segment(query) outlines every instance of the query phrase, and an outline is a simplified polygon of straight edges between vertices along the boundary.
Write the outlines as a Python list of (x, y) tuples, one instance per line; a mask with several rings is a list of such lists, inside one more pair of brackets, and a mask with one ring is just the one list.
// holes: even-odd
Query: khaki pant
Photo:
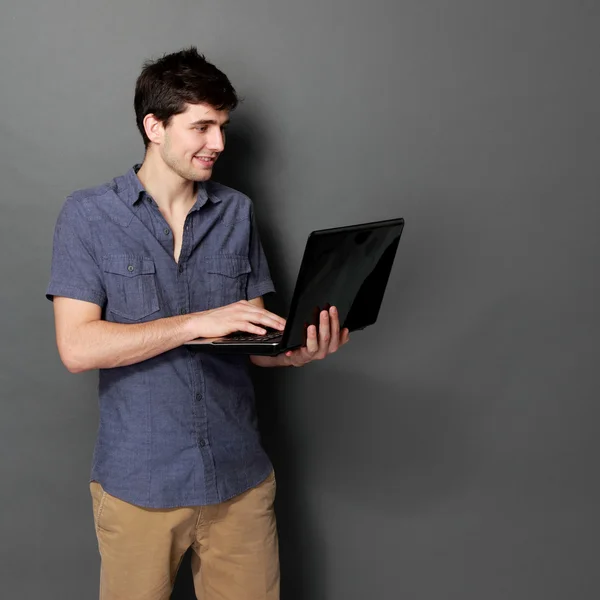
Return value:
[(93, 503), (95, 525), (101, 559), (100, 600), (168, 600), (184, 553), (191, 545), (194, 586), (198, 600), (279, 600), (279, 566), (277, 533), (273, 506), (276, 485), (273, 473), (257, 486), (228, 501), (214, 505), (168, 509), (147, 509), (124, 502), (109, 494), (96, 481), (90, 484)]

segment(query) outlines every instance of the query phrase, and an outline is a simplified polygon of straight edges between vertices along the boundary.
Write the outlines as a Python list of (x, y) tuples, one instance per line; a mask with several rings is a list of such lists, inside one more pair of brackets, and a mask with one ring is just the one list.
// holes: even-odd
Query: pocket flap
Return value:
[(246, 257), (239, 255), (220, 255), (218, 256), (206, 257), (205, 260), (208, 273), (215, 273), (234, 278), (251, 272), (250, 262)]
[(155, 273), (155, 265), (153, 260), (148, 258), (127, 256), (110, 256), (103, 259), (103, 267), (105, 272), (131, 277), (143, 274), (151, 274)]

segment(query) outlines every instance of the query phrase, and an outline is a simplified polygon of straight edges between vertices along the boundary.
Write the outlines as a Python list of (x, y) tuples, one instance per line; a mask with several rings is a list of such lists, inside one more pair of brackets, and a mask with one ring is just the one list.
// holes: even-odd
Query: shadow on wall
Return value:
[(264, 155), (264, 149), (269, 142), (264, 135), (264, 129), (259, 122), (240, 115), (235, 115), (235, 119), (228, 130), (226, 150), (216, 163), (213, 178), (217, 181), (242, 192), (252, 199), (258, 220), (260, 236), (268, 262), (272, 277), (277, 284), (277, 294), (269, 299), (270, 303), (269, 308), (280, 313), (285, 313), (285, 299), (290, 299), (292, 290), (286, 287), (286, 278), (280, 258), (281, 254), (276, 234), (280, 229), (276, 223), (270, 223), (267, 217), (266, 194), (265, 187), (257, 177)]
[[(302, 457), (302, 471), (309, 473), (311, 485), (317, 485), (320, 492), (342, 500), (345, 505), (354, 506), (366, 515), (376, 513), (403, 516), (425, 512), (456, 494), (460, 494), (468, 484), (476, 467), (472, 445), (477, 441), (470, 438), (471, 423), (464, 404), (446, 390), (405, 386), (392, 372), (387, 381), (373, 379), (365, 372), (344, 371), (322, 363), (306, 367), (312, 371), (295, 395), (302, 407), (301, 438), (293, 452)], [(338, 356), (342, 363), (343, 349)]]
[[(472, 446), (475, 442), (469, 434), (471, 424), (465, 405), (446, 391), (402, 386), (391, 373), (388, 382), (372, 378), (367, 374), (343, 370), (343, 350), (330, 361), (307, 366), (310, 375), (293, 370), (274, 374), (261, 372), (256, 377), (257, 403), (264, 443), (275, 466), (278, 483), (277, 515), (280, 534), (282, 581), (282, 600), (327, 600), (328, 584), (326, 541), (336, 533), (334, 529), (322, 530), (328, 515), (318, 514), (322, 497), (348, 507), (368, 520), (372, 514), (385, 514), (395, 517), (408, 517), (437, 509), (436, 505), (462, 493), (472, 479), (475, 453)], [(331, 538), (329, 546), (336, 546), (336, 541)]]

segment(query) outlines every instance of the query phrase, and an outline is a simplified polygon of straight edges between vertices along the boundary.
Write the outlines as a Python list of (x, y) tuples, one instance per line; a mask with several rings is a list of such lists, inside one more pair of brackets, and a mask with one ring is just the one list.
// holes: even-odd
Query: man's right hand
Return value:
[(266, 333), (266, 327), (277, 330), (284, 331), (286, 320), (277, 315), (246, 300), (242, 300), (235, 303), (194, 314), (194, 329), (197, 334), (196, 337), (208, 338), (221, 337), (238, 331), (261, 335)]
[(54, 297), (54, 303), (57, 343), (61, 358), (68, 370), (74, 373), (95, 369), (119, 367), (138, 363), (175, 348), (197, 337), (220, 337), (236, 331), (240, 331), (262, 335), (266, 333), (265, 326), (282, 331), (285, 326), (285, 320), (252, 302), (243, 301), (207, 311), (161, 318), (149, 322), (128, 324), (109, 322), (102, 319), (102, 309), (98, 304), (64, 297)]

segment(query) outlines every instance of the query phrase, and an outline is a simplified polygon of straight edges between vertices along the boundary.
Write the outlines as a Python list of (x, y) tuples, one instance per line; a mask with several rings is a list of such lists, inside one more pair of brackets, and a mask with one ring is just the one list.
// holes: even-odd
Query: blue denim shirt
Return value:
[[(256, 228), (251, 201), (243, 194), (212, 181), (199, 184), (197, 201), (185, 220), (180, 262), (174, 260), (172, 231), (137, 177), (136, 167), (106, 185), (73, 193), (63, 205), (55, 227), (51, 277), (46, 297), (64, 296), (97, 304), (101, 307), (103, 320), (119, 323), (140, 323), (181, 314), (200, 311), (259, 296), (274, 290)], [(253, 389), (247, 357), (204, 354), (180, 347), (134, 365), (99, 370), (99, 425), (91, 476), (113, 495), (139, 506), (161, 508), (219, 503), (239, 494), (265, 479), (273, 467), (261, 445), (256, 420)]]

